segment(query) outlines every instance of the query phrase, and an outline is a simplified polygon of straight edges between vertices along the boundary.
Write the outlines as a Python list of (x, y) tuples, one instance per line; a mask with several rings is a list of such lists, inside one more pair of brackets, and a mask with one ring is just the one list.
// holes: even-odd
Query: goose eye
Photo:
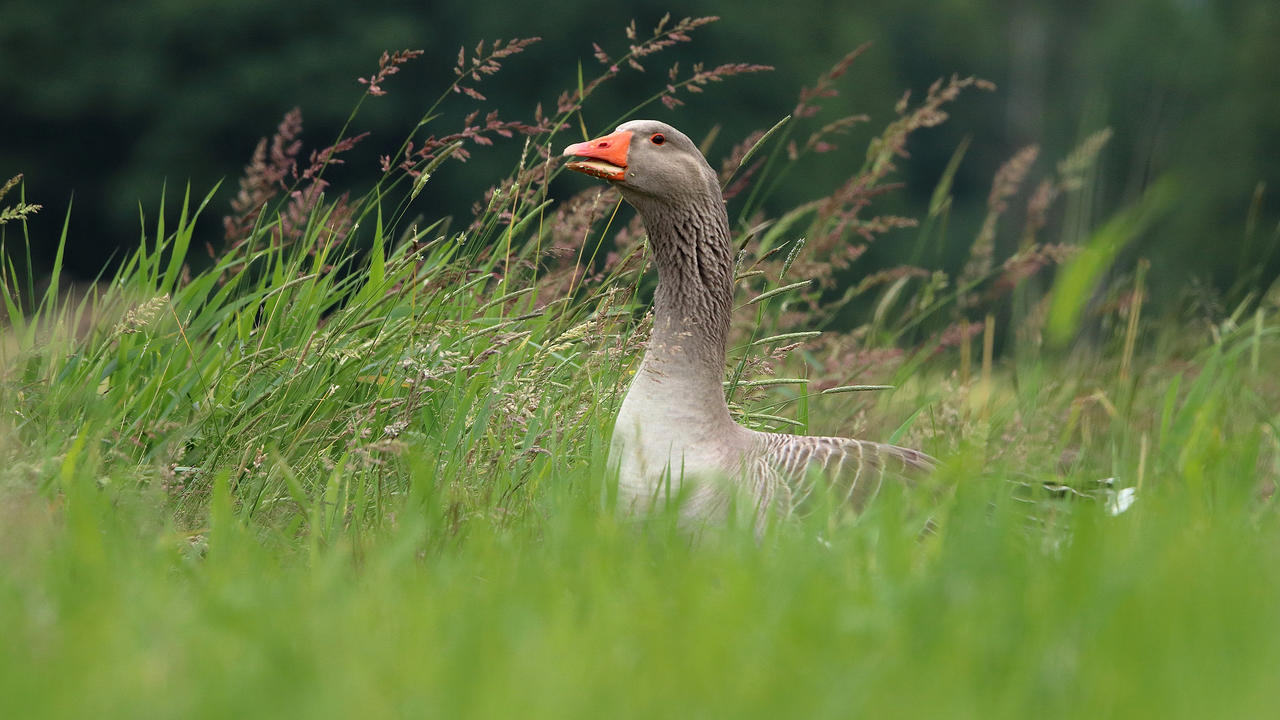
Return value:
[(651, 136), (651, 142), (656, 145), (662, 145), (665, 141), (665, 136), (660, 133), (656, 133)]

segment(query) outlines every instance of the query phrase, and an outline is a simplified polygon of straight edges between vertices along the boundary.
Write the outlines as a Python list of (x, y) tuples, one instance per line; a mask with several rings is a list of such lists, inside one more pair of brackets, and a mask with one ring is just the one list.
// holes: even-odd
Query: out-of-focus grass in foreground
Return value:
[[(990, 218), (961, 277), (903, 267), (844, 289), (832, 269), (855, 262), (873, 235), (912, 225), (900, 218), (857, 219), (890, 173), (895, 152), (971, 79), (935, 88), (874, 141), (855, 182), (777, 217), (764, 216), (759, 193), (788, 170), (787, 122), (745, 140), (726, 162), (725, 183), (739, 185), (740, 302), (727, 382), (734, 414), (754, 426), (911, 440), (942, 459), (938, 475), (919, 487), (886, 487), (860, 518), (819, 503), (758, 533), (745, 521), (691, 536), (664, 514), (641, 520), (615, 514), (605, 462), (610, 422), (645, 337), (645, 248), (627, 210), (594, 186), (558, 207), (546, 199), (555, 143), (586, 94), (540, 124), (517, 167), (464, 230), (415, 218), (408, 208), (461, 140), (406, 163), (362, 199), (279, 206), (238, 218), (243, 235), (202, 271), (188, 263), (192, 229), (204, 205), (184, 196), (180, 212), (164, 206), (118, 274), (91, 288), (32, 287), (3, 252), (0, 337), (0, 717), (1195, 717), (1272, 717), (1280, 647), (1280, 535), (1274, 501), (1280, 397), (1280, 304), (1262, 288), (1246, 288), (1230, 316), (1142, 313), (1144, 280), (1109, 267), (1142, 220), (1136, 214), (1053, 245), (1036, 240), (1052, 198), (1071, 195), (1105, 135), (1033, 194), (1023, 249), (1000, 264), (992, 260), (997, 223), (1036, 155), (1024, 150), (997, 179)], [(942, 251), (953, 162), (916, 237), (919, 261)], [(1072, 246), (1092, 247), (1054, 289), (1034, 281), (1041, 267), (1072, 257)], [(854, 333), (816, 332), (854, 309), (865, 300), (868, 318)], [(1087, 322), (1090, 338), (1068, 353), (1046, 351), (1040, 337), (1070, 344)], [(19, 218), (2, 236), (10, 251), (29, 241)], [(887, 396), (852, 391), (849, 382), (896, 385)], [(996, 318), (1007, 327), (1005, 354), (994, 356)]]

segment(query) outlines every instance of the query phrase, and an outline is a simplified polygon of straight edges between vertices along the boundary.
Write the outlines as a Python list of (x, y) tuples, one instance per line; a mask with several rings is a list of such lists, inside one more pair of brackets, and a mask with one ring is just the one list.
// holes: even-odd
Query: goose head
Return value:
[(722, 202), (717, 177), (695, 144), (682, 132), (662, 122), (650, 120), (637, 120), (622, 124), (613, 133), (588, 141), (571, 145), (563, 151), (563, 155), (581, 158), (567, 164), (569, 169), (610, 181), (619, 188), (626, 199), (643, 212), (652, 205), (668, 206), (699, 205), (713, 199)]

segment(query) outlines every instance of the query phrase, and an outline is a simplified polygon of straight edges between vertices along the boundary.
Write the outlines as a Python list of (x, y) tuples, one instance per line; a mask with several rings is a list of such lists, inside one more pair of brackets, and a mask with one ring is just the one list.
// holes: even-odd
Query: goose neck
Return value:
[(680, 382), (667, 384), (690, 394), (688, 401), (713, 408), (717, 416), (728, 417), (722, 388), (733, 291), (733, 259), (723, 201), (716, 197), (714, 201), (643, 214), (659, 277), (654, 306), (654, 326), (641, 371), (662, 378), (677, 378)]

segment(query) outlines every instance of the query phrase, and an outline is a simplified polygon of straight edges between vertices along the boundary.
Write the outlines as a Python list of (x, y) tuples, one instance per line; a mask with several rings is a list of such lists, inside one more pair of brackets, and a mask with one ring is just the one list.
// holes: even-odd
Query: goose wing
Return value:
[(800, 436), (763, 432), (762, 451), (758, 457), (757, 473), (770, 480), (767, 496), (782, 503), (784, 511), (789, 512), (803, 503), (812, 492), (817, 481), (824, 477), (836, 493), (843, 494), (843, 500), (860, 510), (878, 491), (886, 476), (904, 478), (933, 470), (937, 461), (920, 451), (893, 445), (849, 438), (821, 436)]

